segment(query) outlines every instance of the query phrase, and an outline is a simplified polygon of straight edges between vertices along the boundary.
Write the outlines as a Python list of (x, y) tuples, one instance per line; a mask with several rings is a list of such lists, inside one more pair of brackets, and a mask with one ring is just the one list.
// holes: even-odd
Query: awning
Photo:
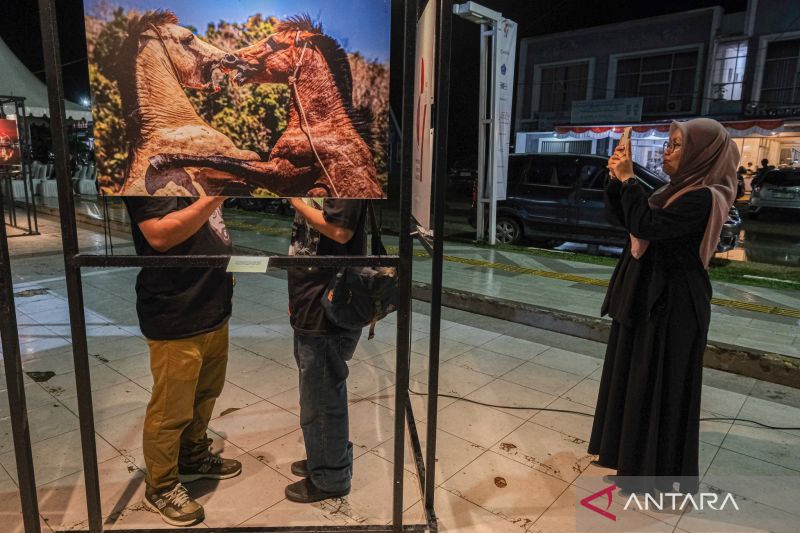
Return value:
[[(578, 126), (559, 126), (555, 128), (555, 136), (564, 139), (599, 139), (608, 138), (619, 139), (626, 125)], [(751, 120), (747, 121), (721, 121), (732, 137), (740, 137), (752, 135), (770, 135), (782, 132), (784, 128), (784, 120)], [(643, 124), (631, 124), (633, 139), (667, 139), (671, 122)]]

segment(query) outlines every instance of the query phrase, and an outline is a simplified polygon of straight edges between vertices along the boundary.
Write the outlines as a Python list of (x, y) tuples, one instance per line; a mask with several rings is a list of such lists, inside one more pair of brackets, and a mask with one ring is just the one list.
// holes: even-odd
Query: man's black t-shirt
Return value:
[[(136, 286), (137, 298), (137, 312), (142, 332), (147, 338), (154, 340), (170, 340), (186, 338), (215, 330), (222, 326), (230, 317), (233, 285), (232, 276), (223, 269), (203, 268), (143, 268), (138, 275)], [(164, 253), (154, 250), (141, 232), (138, 223), (155, 218), (160, 218), (187, 207), (197, 200), (191, 198), (169, 197), (125, 197), (125, 203), (133, 223), (131, 225), (134, 244), (138, 255), (230, 255), (233, 247), (219, 208), (192, 237)]]
[[(365, 200), (345, 200), (325, 199), (322, 207), (323, 215), (326, 221), (339, 227), (353, 231), (353, 237), (344, 245), (322, 235), (308, 223), (302, 215), (296, 214), (293, 226), (289, 255), (364, 255), (366, 251), (366, 235), (364, 229), (366, 206)], [(333, 334), (343, 331), (327, 320), (320, 302), (323, 294), (338, 269), (332, 268), (290, 268), (288, 272), (289, 306), (291, 323), (296, 332), (308, 335), (320, 335)]]

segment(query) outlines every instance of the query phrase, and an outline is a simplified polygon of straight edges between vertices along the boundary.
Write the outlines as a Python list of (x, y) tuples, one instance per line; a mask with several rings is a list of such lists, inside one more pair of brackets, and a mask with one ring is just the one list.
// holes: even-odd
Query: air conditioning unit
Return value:
[(683, 111), (683, 100), (679, 98), (668, 98), (666, 107), (668, 112), (679, 112)]

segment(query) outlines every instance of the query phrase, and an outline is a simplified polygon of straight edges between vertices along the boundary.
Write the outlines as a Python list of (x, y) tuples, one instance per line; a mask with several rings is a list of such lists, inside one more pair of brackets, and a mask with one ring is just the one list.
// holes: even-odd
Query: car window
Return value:
[(551, 185), (556, 185), (570, 188), (575, 185), (578, 179), (578, 166), (574, 160), (570, 159), (571, 160), (559, 162), (557, 166), (557, 180), (552, 180)]
[(603, 190), (605, 178), (606, 169), (596, 164), (585, 164), (580, 167), (580, 175), (579, 173), (581, 187), (584, 189)]
[(524, 182), (528, 167), (530, 166), (530, 158), (522, 157), (516, 156), (518, 157), (509, 157), (507, 177), (509, 185), (517, 185)]
[(530, 185), (558, 185), (558, 178), (555, 164), (544, 161), (538, 161), (531, 165), (526, 175), (526, 183)]
[(800, 170), (788, 169), (782, 169), (768, 172), (764, 180), (765, 183), (770, 185), (786, 187), (793, 187), (800, 186)]

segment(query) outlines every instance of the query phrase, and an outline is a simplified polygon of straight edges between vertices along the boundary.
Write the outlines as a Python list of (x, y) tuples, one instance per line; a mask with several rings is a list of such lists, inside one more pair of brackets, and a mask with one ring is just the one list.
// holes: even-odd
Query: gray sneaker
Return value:
[(186, 483), (202, 479), (215, 479), (219, 480), (231, 478), (241, 474), (242, 466), (239, 461), (231, 459), (224, 459), (218, 454), (210, 454), (198, 462), (191, 464), (179, 464), (179, 478), (181, 482)]
[(200, 522), (204, 519), (204, 511), (202, 506), (189, 495), (187, 490), (182, 484), (178, 483), (173, 488), (160, 491), (151, 490), (148, 486), (145, 493), (144, 504), (150, 509), (159, 513), (163, 521), (173, 526), (190, 526)]

